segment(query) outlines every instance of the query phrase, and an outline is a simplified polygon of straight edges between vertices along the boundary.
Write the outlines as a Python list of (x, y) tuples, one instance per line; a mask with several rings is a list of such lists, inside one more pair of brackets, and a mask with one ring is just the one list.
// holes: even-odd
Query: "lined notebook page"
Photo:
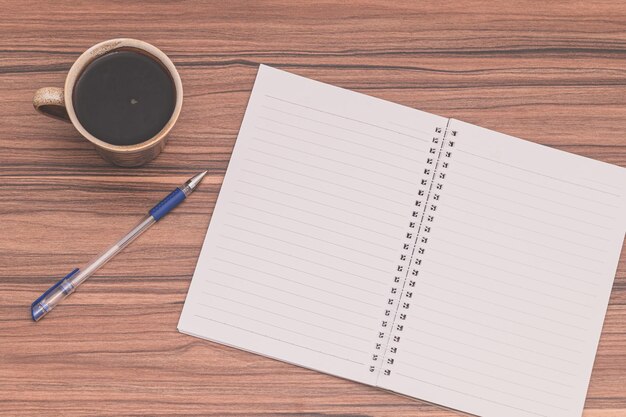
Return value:
[(586, 392), (624, 235), (624, 188), (626, 177), (622, 168), (540, 146), (452, 119), (448, 127), (444, 151), (452, 152), (436, 207), (427, 243), (411, 298), (403, 294), (403, 301), (411, 304), (402, 331), (393, 334), (401, 337), (389, 376), (382, 375), (377, 384), (387, 389), (486, 417), (579, 417), (582, 413)]
[(180, 331), (342, 377), (373, 384), (378, 373), (369, 371), (370, 362), (407, 225), (412, 217), (413, 203), (433, 135), (447, 123), (446, 119), (307, 79), (261, 65), (179, 323)]

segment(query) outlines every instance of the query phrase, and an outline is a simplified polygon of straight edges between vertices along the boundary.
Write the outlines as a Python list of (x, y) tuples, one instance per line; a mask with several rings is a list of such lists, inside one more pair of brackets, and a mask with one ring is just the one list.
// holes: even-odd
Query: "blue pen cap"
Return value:
[(75, 289), (74, 285), (71, 282), (71, 278), (80, 270), (76, 268), (62, 279), (51, 287), (31, 304), (31, 313), (33, 321), (38, 321), (54, 308), (58, 303), (74, 291)]
[(37, 321), (43, 317), (47, 312), (40, 303), (36, 305), (32, 305), (31, 308), (31, 313), (33, 321)]

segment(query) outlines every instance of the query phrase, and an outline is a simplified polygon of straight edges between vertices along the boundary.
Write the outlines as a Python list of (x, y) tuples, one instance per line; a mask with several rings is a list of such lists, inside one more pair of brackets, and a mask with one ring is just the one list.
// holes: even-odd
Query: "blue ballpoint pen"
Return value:
[(77, 287), (114, 256), (127, 246), (151, 226), (177, 206), (190, 194), (195, 190), (208, 171), (204, 171), (187, 180), (181, 187), (177, 188), (150, 210), (148, 214), (132, 229), (118, 241), (95, 258), (81, 269), (75, 269), (40, 296), (31, 306), (32, 319), (38, 321), (53, 309), (60, 302), (75, 291)]

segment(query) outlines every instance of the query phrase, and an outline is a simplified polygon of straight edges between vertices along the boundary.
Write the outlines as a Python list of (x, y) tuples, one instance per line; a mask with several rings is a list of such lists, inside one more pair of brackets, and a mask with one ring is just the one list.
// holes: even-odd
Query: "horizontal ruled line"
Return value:
[[(466, 161), (455, 160), (454, 163), (463, 165), (471, 167), (491, 174), (495, 174), (501, 177), (508, 178), (516, 181), (545, 189), (582, 200), (586, 202), (595, 202), (595, 200), (573, 193), (569, 193), (557, 188), (549, 187), (542, 184), (538, 184), (515, 177), (507, 175), (499, 171), (490, 170), (483, 167), (478, 166), (464, 162)], [(610, 204), (603, 202), (598, 204), (605, 205), (614, 208), (619, 208), (619, 206)]]
[[(285, 114), (297, 117), (302, 119), (311, 121), (331, 127), (350, 132), (358, 134), (390, 143), (403, 147), (410, 149), (416, 150), (417, 149), (405, 144), (400, 143), (376, 136), (357, 130), (347, 128), (343, 126), (336, 125), (313, 118), (308, 117), (294, 113), (292, 113), (265, 105), (263, 105), (264, 108)], [(424, 142), (430, 142), (430, 139), (426, 139), (415, 135), (410, 135), (406, 133), (393, 130), (391, 132), (397, 133), (408, 136), (414, 139), (417, 139)], [(424, 131), (420, 131), (421, 134), (430, 135), (431, 133)], [(388, 129), (377, 125), (375, 126), (384, 129)], [(433, 135), (437, 132), (432, 132)]]
[[(538, 231), (534, 229), (527, 228), (519, 226), (519, 225), (503, 221), (492, 217), (486, 216), (470, 211), (458, 208), (453, 205), (450, 205), (445, 208), (447, 208), (464, 213), (477, 217), (489, 220), (490, 222), (494, 222), (502, 224), (526, 231), (557, 240), (577, 246), (587, 249), (593, 250), (599, 252), (604, 252), (604, 250), (599, 248), (594, 247), (575, 242), (556, 236)], [(460, 223), (461, 221), (455, 218), (450, 218)], [(467, 224), (471, 223), (462, 222)], [(489, 231), (494, 231), (489, 229)], [(440, 216), (440, 213), (437, 214)]]
[(397, 131), (392, 129), (368, 122), (349, 117), (342, 115), (337, 114), (323, 110), (297, 103), (291, 101), (266, 94), (266, 97), (296, 106), (309, 109), (318, 112), (330, 115), (344, 119), (349, 120), (369, 126), (395, 133), (408, 137), (420, 140), (424, 140), (402, 132)]
[[(356, 324), (355, 323), (339, 319), (335, 317), (327, 315), (314, 311), (310, 310), (297, 306), (277, 300), (262, 296), (258, 294), (252, 293), (241, 289), (218, 283), (213, 284), (235, 291), (239, 293), (243, 293), (257, 297), (273, 303), (277, 303), (283, 305), (302, 311), (322, 317), (363, 329), (368, 330), (373, 332), (374, 330), (362, 325)], [(204, 291), (205, 294), (210, 295), (212, 294), (210, 292)]]
[[(530, 193), (522, 191), (518, 189), (514, 189), (515, 193), (521, 194), (535, 198), (545, 202), (545, 201), (565, 207), (568, 209), (572, 209), (592, 214), (592, 215), (597, 216), (604, 217), (612, 220), (616, 218), (615, 217), (607, 215), (600, 213), (596, 210), (590, 210), (586, 209), (576, 206), (569, 205), (559, 201), (550, 199), (545, 197)], [(506, 186), (492, 182), (487, 181), (483, 179), (474, 177), (464, 173), (462, 176), (463, 179), (469, 179), (477, 182), (481, 184), (486, 184), (507, 190), (511, 190), (510, 186)]]
[[(354, 314), (364, 317), (372, 319), (376, 319), (375, 316), (368, 315), (361, 312), (355, 311), (329, 303), (322, 301), (297, 293), (289, 291), (269, 285), (241, 277), (237, 275), (226, 272), (211, 268), (208, 269), (211, 271), (234, 278), (242, 280), (252, 284), (267, 288), (297, 297), (333, 308)], [(208, 280), (207, 280), (204, 281), (209, 284), (222, 285)]]
[[(286, 219), (302, 225), (304, 225), (335, 234), (358, 241), (360, 243), (366, 243), (376, 247), (379, 249), (383, 249), (392, 252), (396, 252), (396, 250), (390, 247), (381, 244), (377, 242), (365, 240), (363, 237), (358, 237), (326, 228), (320, 226), (312, 223), (304, 222), (302, 220), (279, 214), (237, 202), (231, 202), (231, 204), (237, 205), (248, 208), (257, 212), (268, 214), (281, 219)], [(229, 215), (237, 217), (265, 225), (271, 226), (285, 230), (290, 230), (268, 223), (262, 222), (257, 219), (251, 218), (230, 212)]]
[(399, 375), (409, 379), (429, 385), (448, 391), (455, 392), (462, 395), (488, 402), (509, 408), (524, 412), (530, 414), (542, 417), (548, 417), (548, 416), (517, 407), (504, 403), (496, 401), (479, 396), (474, 395), (447, 387), (429, 382), (410, 376), (397, 372), (395, 373)]
[[(497, 195), (488, 193), (483, 190), (481, 190), (464, 185), (453, 182), (448, 181), (447, 183), (461, 188), (467, 190), (473, 191), (475, 193), (481, 194), (492, 198), (510, 203), (521, 206), (540, 211), (544, 213), (571, 220), (582, 223), (609, 231), (610, 227), (586, 221), (579, 218), (566, 215), (562, 213), (558, 213), (548, 210), (529, 204), (524, 203)], [(495, 209), (499, 210), (498, 208)]]
[[(493, 332), (494, 330), (503, 333), (538, 343), (555, 348), (578, 354), (583, 353), (578, 349), (573, 349), (565, 346), (547, 342), (545, 340), (532, 337), (516, 332), (499, 328), (499, 327), (486, 324), (453, 314), (430, 307), (426, 308), (418, 304), (414, 307), (416, 307), (429, 312), (434, 312), (443, 316), (447, 316), (460, 321), (489, 329)], [(469, 309), (476, 312), (476, 309)]]
[(519, 254), (523, 254), (535, 257), (549, 262), (554, 263), (574, 269), (579, 270), (585, 271), (594, 275), (602, 275), (597, 270), (593, 270), (569, 263), (558, 261), (550, 257), (542, 256), (532, 252), (526, 251), (521, 250), (521, 249), (505, 245), (500, 242), (496, 241), (492, 241), (484, 239), (479, 238), (474, 235), (471, 235), (464, 233), (438, 225), (437, 228), (443, 230), (451, 232), (458, 235), (469, 237), (473, 240), (482, 242), (512, 251), (513, 251)]
[(253, 244), (244, 240), (238, 239), (233, 238), (229, 236), (223, 236), (224, 238), (242, 243), (251, 246), (266, 250), (303, 261), (329, 269), (349, 275), (351, 275), (361, 279), (381, 284), (380, 282), (374, 279), (366, 277), (362, 275), (357, 274), (347, 271), (336, 268), (320, 263), (315, 262), (305, 258), (295, 256), (285, 252), (279, 251), (275, 249), (270, 248), (259, 245)]
[(559, 288), (563, 290), (572, 292), (584, 295), (595, 298), (596, 296), (595, 294), (584, 291), (576, 290), (568, 286), (563, 285), (559, 285), (552, 282), (543, 280), (514, 272), (503, 268), (496, 267), (492, 265), (479, 262), (473, 259), (462, 257), (455, 253), (455, 254), (439, 249), (436, 250), (439, 252), (451, 256), (456, 260), (460, 259), (465, 261), (503, 272), (512, 275), (518, 276), (528, 280), (536, 281), (544, 285), (548, 285)]
[[(438, 345), (434, 345), (403, 337), (402, 340), (407, 341), (413, 344), (423, 346), (434, 349), (439, 352), (444, 352), (449, 354), (494, 367), (499, 369), (503, 369), (514, 373), (524, 375), (532, 378), (568, 388), (573, 388), (573, 386), (569, 384), (565, 384), (560, 381), (550, 379), (538, 376), (534, 374), (521, 371), (520, 370), (504, 366), (501, 364), (488, 361), (465, 354), (445, 349)], [(524, 365), (532, 365), (538, 367), (543, 371), (546, 368), (542, 365), (531, 363), (524, 361)], [(405, 347), (402, 348), (402, 353), (414, 354), (416, 353), (409, 350)]]
[[(257, 220), (244, 217), (233, 213), (228, 213), (230, 215), (248, 220), (257, 224), (262, 224), (277, 229), (301, 236), (324, 243), (354, 252), (373, 258), (376, 258), (385, 261), (389, 261), (391, 258), (377, 255), (333, 242), (329, 241), (303, 233), (294, 231), (277, 225), (263, 222)], [(236, 228), (263, 236), (271, 239), (278, 240), (284, 243), (288, 243), (292, 245), (302, 247), (307, 249), (310, 247), (299, 245), (295, 243), (278, 239), (274, 237), (234, 226), (235, 225), (224, 224), (227, 226)]]
[[(254, 175), (263, 177), (299, 188), (304, 189), (333, 197), (337, 199), (347, 201), (358, 205), (366, 207), (399, 217), (404, 217), (396, 212), (383, 208), (375, 206), (366, 202), (351, 199), (344, 196), (338, 195), (324, 191), (318, 189), (282, 179), (274, 177), (251, 170), (243, 168), (242, 171), (250, 173)], [(393, 202), (399, 206), (402, 204)]]
[(405, 125), (394, 121), (390, 121), (389, 123), (396, 126), (411, 130), (413, 130), (422, 134), (428, 135), (433, 134), (437, 133), (435, 132), (429, 132), (419, 129), (415, 128), (417, 127)]
[[(365, 136), (408, 149), (421, 153), (425, 153), (425, 150), (399, 143), (351, 129), (318, 120), (304, 116), (288, 112), (268, 106), (262, 106), (266, 109), (284, 114), (327, 126), (338, 129)], [(294, 128), (344, 142), (354, 144), (358, 146), (370, 149), (404, 159), (411, 159), (405, 155), (395, 153), (373, 146), (366, 145), (362, 143), (350, 140), (314, 130), (295, 125), (277, 121), (267, 117), (266, 119)], [(426, 138), (424, 141), (427, 142)]]
[(546, 174), (538, 172), (501, 161), (460, 149), (455, 149), (458, 151), (479, 158), (502, 165), (529, 173), (546, 178), (554, 180), (560, 182), (600, 193), (607, 194), (615, 197), (619, 197), (619, 194), (609, 192), (569, 181)]
[[(483, 291), (507, 297), (540, 307), (586, 319), (588, 319), (588, 316), (558, 309), (550, 305), (541, 304), (534, 301), (512, 295), (508, 293), (493, 290), (493, 289), (477, 285), (474, 283), (470, 284), (465, 281), (456, 279), (429, 270), (421, 269), (425, 272), (455, 283), (471, 287), (475, 289), (477, 288)], [(522, 310), (513, 308), (509, 305), (496, 303), (491, 300), (469, 295), (470, 294), (450, 290), (446, 288), (445, 291), (461, 295), (465, 297), (475, 299), (490, 304), (541, 319), (553, 322), (560, 325), (571, 327), (582, 330), (587, 330), (587, 328), (556, 320)], [(509, 286), (529, 291), (537, 294), (544, 295), (544, 293), (528, 289), (524, 287), (504, 282), (494, 278), (487, 277), (477, 274), (455, 267), (451, 268), (468, 273), (472, 275)], [(558, 298), (559, 300), (582, 306), (583, 307), (589, 309), (591, 306), (565, 299)], [(431, 262), (446, 266), (445, 264), (431, 260)], [(552, 294), (549, 297), (554, 298)], [(429, 285), (434, 286), (430, 282)]]
[(317, 165), (307, 163), (300, 160), (293, 159), (285, 157), (285, 156), (263, 151), (255, 148), (249, 148), (249, 150), (255, 152), (268, 156), (308, 167), (344, 177), (359, 181), (364, 183), (369, 186), (374, 185), (385, 189), (390, 190), (406, 195), (406, 190), (390, 187), (389, 184), (383, 184), (359, 177), (347, 174), (343, 172), (321, 167)]
[(471, 336), (490, 341), (492, 342), (535, 354), (541, 356), (554, 360), (556, 360), (572, 364), (577, 364), (577, 362), (565, 359), (562, 357), (553, 355), (549, 355), (535, 350), (519, 346), (519, 345), (508, 343), (501, 340), (489, 337), (479, 333), (471, 332), (451, 326), (447, 325), (434, 321), (426, 319), (422, 317), (418, 317), (419, 320), (428, 323), (441, 327), (447, 328), (458, 332), (467, 334)]
[[(483, 352), (485, 352), (524, 364), (534, 366), (542, 370), (542, 371), (546, 369), (562, 375), (573, 376), (577, 376), (576, 374), (551, 367), (551, 366), (522, 359), (518, 356), (508, 355), (499, 351), (488, 349), (450, 337), (446, 337), (436, 333), (429, 332), (421, 328), (419, 329), (415, 329), (416, 332), (424, 334), (453, 343), (455, 345), (459, 345), (471, 348)], [(401, 340), (407, 340), (410, 342), (419, 344), (422, 342), (403, 336)]]
[(481, 249), (478, 249), (438, 237), (437, 240), (455, 246), (491, 257), (496, 258), (500, 260), (530, 268), (547, 273), (571, 280), (584, 283), (590, 285), (594, 287), (598, 287), (600, 285), (597, 282), (585, 280), (580, 278), (574, 277), (570, 274), (563, 274), (563, 273), (544, 268), (543, 268), (513, 259), (494, 254)]
[(606, 238), (583, 232), (577, 230), (554, 224), (550, 222), (539, 220), (533, 217), (526, 216), (519, 213), (504, 209), (500, 208), (495, 208), (481, 203), (471, 199), (452, 194), (449, 194), (445, 196), (448, 198), (452, 197), (458, 199), (469, 202), (476, 205), (483, 207), (487, 207), (500, 213), (507, 213), (528, 220), (547, 225), (552, 227), (557, 228), (588, 237), (593, 238), (604, 241), (609, 241)]
[[(287, 269), (311, 276), (315, 278), (320, 279), (331, 282), (335, 284), (343, 286), (348, 287), (354, 290), (359, 290), (374, 295), (378, 296), (381, 294), (379, 292), (375, 292), (356, 286), (337, 281), (329, 278), (318, 275), (289, 266), (266, 259), (249, 254), (246, 254), (246, 258), (254, 259), (274, 265)], [(223, 262), (228, 263), (245, 268), (258, 272), (259, 270), (217, 257), (213, 259)], [(221, 249), (229, 251), (234, 253), (239, 254), (239, 252), (231, 249), (221, 247)], [(380, 285), (384, 285), (382, 282)]]
[[(383, 224), (387, 227), (392, 227), (398, 229), (403, 229), (400, 225), (387, 222), (371, 217), (363, 215), (357, 212), (326, 204), (317, 201), (279, 190), (243, 180), (239, 180), (239, 182), (251, 185), (256, 187), (292, 197), (298, 199), (347, 213), (353, 216), (360, 217)], [(298, 211), (324, 218), (348, 225), (373, 233), (393, 239), (397, 239), (398, 237), (367, 228), (351, 223), (336, 219), (303, 209), (299, 207), (289, 205), (283, 202), (279, 203), (251, 194), (239, 191), (234, 191), (238, 193), (256, 198), (260, 200), (267, 201), (277, 205), (288, 207)]]
[[(325, 186), (329, 186), (329, 182), (325, 180), (318, 177), (313, 176), (281, 167), (247, 158), (246, 160), (253, 163), (274, 169), (284, 172), (297, 175), (317, 181), (325, 184)], [(334, 182), (335, 183), (330, 184), (334, 187), (338, 187), (363, 194), (386, 202), (392, 202), (399, 205), (406, 206), (406, 203), (402, 201), (395, 201), (383, 196), (359, 189)]]
[[(221, 258), (215, 258), (216, 260), (234, 265), (259, 273), (280, 279), (300, 286), (309, 288), (328, 294), (341, 298), (365, 305), (374, 307), (378, 307), (377, 305), (372, 303), (361, 300), (331, 291), (307, 284), (294, 280), (287, 278), (277, 274), (267, 272), (232, 262), (220, 259)], [(279, 291), (288, 292), (282, 289), (273, 287), (268, 285), (264, 283), (259, 283), (259, 284)], [(234, 275), (232, 275), (238, 278), (248, 281), (248, 279)], [(216, 271), (227, 275), (229, 274), (222, 271)], [(255, 281), (250, 281), (255, 283)]]
[[(291, 317), (269, 310), (265, 309), (245, 303), (241, 301), (226, 297), (220, 294), (219, 296), (214, 294), (206, 294), (210, 297), (220, 300), (225, 300), (233, 303), (238, 304), (244, 307), (249, 308), (271, 314), (281, 318), (293, 321), (310, 326), (314, 327), (344, 336), (348, 337), (365, 342), (370, 342), (370, 340), (360, 337), (349, 334), (345, 332), (332, 329), (302, 320)], [(200, 303), (201, 306), (211, 307), (205, 304)]]
[(207, 308), (219, 311), (254, 322), (258, 323), (297, 335), (309, 338), (313, 340), (331, 345), (355, 352), (367, 354), (369, 352), (357, 349), (322, 338), (297, 331), (273, 324), (235, 312), (213, 306), (210, 306), (206, 304), (199, 304)]
[(307, 347), (296, 344), (292, 342), (287, 341), (260, 333), (228, 323), (221, 322), (210, 318), (199, 315), (193, 315), (196, 317), (223, 325), (250, 333), (270, 339), (294, 346), (300, 348), (318, 353), (338, 359), (350, 362), (361, 365), (365, 365), (363, 363), (349, 359), (337, 356), (326, 352), (320, 351)]
[[(451, 302), (442, 298), (436, 297), (431, 294), (417, 294), (419, 296), (434, 300), (438, 302), (470, 311), (499, 320), (530, 328), (571, 340), (584, 343), (585, 339), (574, 337), (553, 331), (552, 329), (547, 329), (531, 325), (526, 323), (501, 316), (494, 316), (490, 313), (474, 308)], [(430, 307), (428, 307), (428, 310), (463, 321), (481, 326), (537, 342), (570, 351), (576, 353), (582, 353), (581, 351), (555, 344), (549, 343), (542, 339), (538, 339), (497, 327), (478, 322)], [(448, 293), (447, 289), (427, 283), (424, 284)], [(416, 307), (427, 309), (419, 305)]]
[[(314, 252), (319, 254), (337, 259), (369, 269), (379, 271), (384, 273), (388, 273), (389, 271), (359, 262), (340, 256), (336, 255), (323, 251), (312, 248), (306, 245), (302, 245), (292, 242), (274, 237), (263, 233), (253, 231), (226, 223), (223, 225), (225, 226), (240, 230), (244, 232), (256, 235), (279, 242), (284, 243), (292, 247), (298, 247), (308, 251)], [(386, 258), (380, 258), (384, 260), (389, 260)]]
[[(289, 140), (309, 144), (321, 148), (330, 150), (358, 158), (368, 161), (373, 162), (396, 169), (399, 169), (413, 175), (419, 175), (419, 172), (411, 170), (411, 169), (374, 158), (362, 155), (316, 142), (292, 136), (270, 129), (258, 126), (255, 128), (260, 130), (289, 139)], [(270, 119), (266, 120), (279, 123)]]
[[(478, 229), (482, 232), (486, 231), (506, 237), (515, 240), (532, 244), (538, 246), (556, 251), (576, 258), (580, 258), (603, 265), (604, 261), (588, 257), (580, 254), (567, 251), (557, 248), (553, 245), (548, 245), (536, 242), (535, 240), (524, 239), (509, 233), (503, 233), (486, 227), (482, 224), (478, 225), (475, 223), (462, 221), (455, 217), (441, 216), (441, 212), (437, 214), (438, 218), (442, 217), (447, 221), (451, 221)], [(470, 212), (454, 208), (456, 210), (473, 215), (477, 214)], [(561, 240), (561, 239), (549, 235), (546, 236)], [(533, 232), (533, 229), (521, 229)], [(488, 219), (485, 215), (480, 217)], [(507, 225), (514, 226), (511, 223)]]
[[(453, 376), (446, 373), (435, 371), (428, 368), (415, 365), (411, 363), (404, 363), (407, 365), (417, 369), (432, 373), (451, 379), (476, 386), (524, 400), (535, 402), (539, 404), (546, 405), (556, 409), (567, 410), (564, 408), (556, 406), (551, 404), (538, 401), (534, 397), (533, 399), (515, 394), (492, 387), (488, 385), (479, 384), (473, 381), (471, 382), (464, 379)], [(472, 371), (467, 368), (455, 365), (454, 368), (465, 370), (497, 380), (545, 394), (565, 399), (571, 399), (571, 396), (565, 396), (544, 390), (522, 384), (502, 378), (496, 377), (492, 375), (478, 371)], [(447, 362), (435, 359), (428, 356), (415, 354), (415, 356), (419, 356), (426, 359), (441, 363), (445, 365), (452, 366)]]
[(321, 159), (329, 161), (345, 166), (347, 166), (389, 178), (390, 178), (396, 181), (414, 185), (414, 182), (409, 181), (404, 178), (399, 177), (395, 176), (368, 168), (332, 158), (315, 154), (295, 148), (290, 147), (283, 144), (279, 144), (265, 140), (256, 136), (251, 138), (255, 141), (281, 148), (306, 155), (314, 158)]

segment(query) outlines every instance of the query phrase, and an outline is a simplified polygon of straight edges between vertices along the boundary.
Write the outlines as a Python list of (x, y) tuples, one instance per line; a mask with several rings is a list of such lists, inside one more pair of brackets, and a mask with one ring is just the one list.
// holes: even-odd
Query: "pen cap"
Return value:
[(51, 287), (36, 300), (31, 304), (31, 314), (34, 321), (38, 321), (54, 308), (57, 304), (73, 292), (75, 288), (70, 279), (80, 270), (76, 268), (62, 279)]

